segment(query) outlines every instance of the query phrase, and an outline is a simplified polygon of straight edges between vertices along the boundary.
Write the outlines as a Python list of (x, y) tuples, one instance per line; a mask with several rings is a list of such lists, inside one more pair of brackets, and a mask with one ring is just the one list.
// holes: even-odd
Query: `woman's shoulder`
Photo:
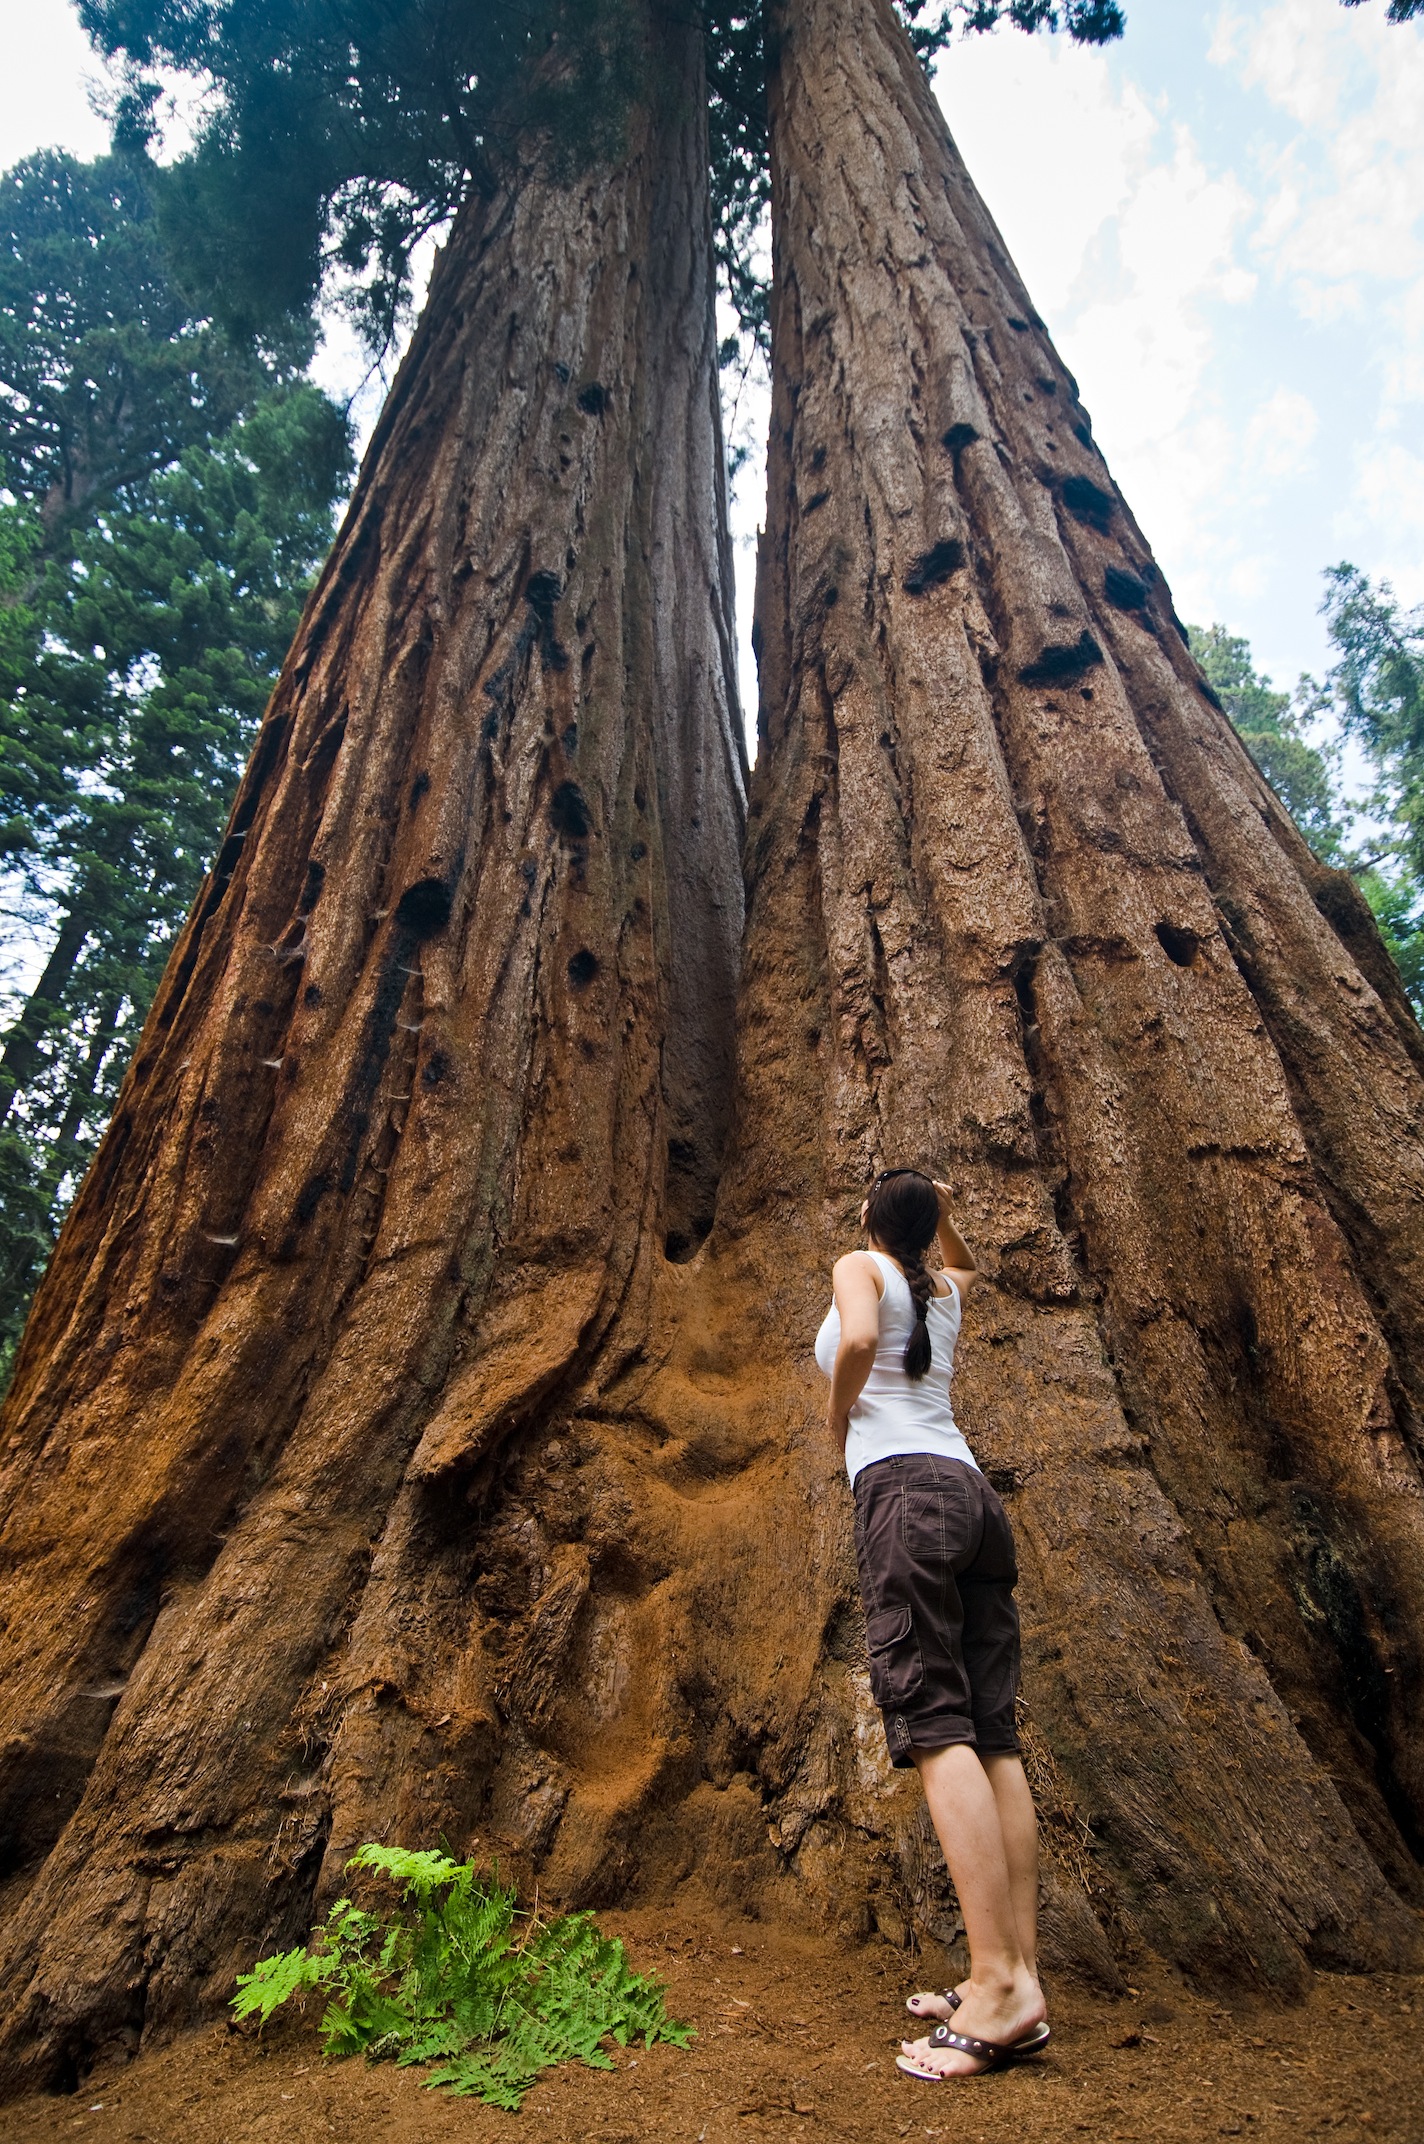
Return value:
[(890, 1261), (882, 1261), (876, 1254), (862, 1249), (855, 1249), (841, 1256), (833, 1267), (833, 1285), (838, 1286), (846, 1282), (871, 1281), (878, 1297), (884, 1294), (884, 1268)]

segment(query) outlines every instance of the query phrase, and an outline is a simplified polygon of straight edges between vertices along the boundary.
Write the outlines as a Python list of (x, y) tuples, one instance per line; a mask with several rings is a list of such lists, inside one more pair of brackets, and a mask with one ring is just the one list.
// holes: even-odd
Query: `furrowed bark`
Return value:
[[(955, 1184), (990, 1283), (968, 1318), (956, 1388), (969, 1436), (1010, 1498), (1024, 1564), (1030, 1711), (1096, 1833), (1099, 1907), (1190, 1971), (1294, 1985), (1306, 1961), (1364, 1967), (1419, 1957), (1417, 1852), (1424, 1804), (1424, 1518), (1412, 1405), (1424, 1295), (1424, 1099), (1417, 1034), (1369, 927), (1340, 902), (1267, 790), (1188, 660), (1165, 587), (1095, 448), (1076, 394), (957, 155), (888, 0), (784, 0), (772, 102), (775, 398), (757, 621), (762, 660), (762, 741), (754, 785), (739, 1155), (722, 1200), (754, 1232), (810, 1203), (825, 1214), (825, 1254), (848, 1241), (868, 1173), (901, 1158), (937, 1163)], [(923, 1852), (908, 1829), (897, 1859), (912, 1904)], [(844, 1763), (826, 1814), (862, 1804)], [(1094, 1949), (1078, 1900), (1065, 1939)], [(893, 1841), (890, 1794), (873, 1826)]]
[[(12, 1870), (3, 2061), (9, 2080), (70, 2073), (96, 2047), (171, 2026), (228, 1997), (234, 1969), (305, 1927), (331, 1826), (363, 1824), (362, 1750), (386, 1733), (401, 1751), (378, 1785), (405, 1836), (434, 1838), (448, 1811), (439, 1787), (478, 1809), (506, 1738), (469, 1600), (444, 1602), (442, 1549), (473, 1536), (461, 1488), (589, 1366), (638, 1351), (665, 1238), (705, 1234), (727, 1125), (740, 900), (744, 757), (736, 712), (698, 38), (650, 13), (653, 88), (618, 164), (556, 187), (531, 164), (459, 217), (334, 551), (272, 699), (219, 859), (168, 969), (110, 1128), (35, 1303), (4, 1418), (3, 1808)], [(430, 1647), (384, 1613), (423, 1588), (431, 1610)], [(453, 1614), (464, 1665), (439, 1654), (438, 1621)]]

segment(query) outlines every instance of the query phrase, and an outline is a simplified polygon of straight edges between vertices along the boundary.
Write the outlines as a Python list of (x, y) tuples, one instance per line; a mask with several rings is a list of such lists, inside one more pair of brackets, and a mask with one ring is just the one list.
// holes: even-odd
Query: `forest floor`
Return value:
[(418, 2071), (320, 2060), (314, 2015), (278, 2019), (261, 2039), (218, 2023), (88, 2078), (76, 2095), (25, 2099), (0, 2110), (4, 2144), (56, 2144), (82, 2136), (125, 2144), (446, 2144), (755, 2144), (764, 2139), (936, 2139), (967, 2144), (1095, 2144), (1098, 2140), (1326, 2137), (1420, 2144), (1424, 2137), (1424, 2068), (1416, 2045), (1424, 2010), (1424, 1978), (1319, 1976), (1306, 2002), (1289, 2007), (1241, 1998), (1224, 2007), (1162, 1977), (1114, 2001), (1062, 1981), (1049, 1986), (1054, 2043), (1035, 2063), (963, 2084), (932, 2086), (905, 2079), (892, 2066), (910, 1988), (931, 1984), (924, 1959), (907, 1966), (882, 1942), (856, 1948), (787, 1928), (647, 1911), (599, 1916), (605, 1929), (623, 1935), (635, 1964), (667, 1981), (670, 2011), (698, 2027), (693, 2046), (620, 2054), (615, 2074), (572, 2065), (546, 2073), (517, 2116), (421, 2088)]

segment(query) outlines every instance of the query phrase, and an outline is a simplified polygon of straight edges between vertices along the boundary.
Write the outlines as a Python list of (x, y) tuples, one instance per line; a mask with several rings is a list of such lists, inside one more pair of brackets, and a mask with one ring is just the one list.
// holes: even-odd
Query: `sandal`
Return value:
[(903, 2053), (896, 2057), (896, 2066), (907, 2075), (919, 2080), (937, 2083), (959, 2081), (961, 2076), (982, 2075), (1038, 2054), (1052, 2037), (1047, 2021), (1042, 2021), (1012, 2043), (994, 2043), (957, 2033), (942, 2025), (927, 2037), (930, 2047), (953, 2047), (984, 2064), (983, 2071), (968, 2073), (950, 2073), (926, 2065)]
[(938, 2000), (945, 2002), (952, 2014), (960, 2006), (962, 1999), (955, 1989), (950, 1988), (939, 1992), (929, 1991), (918, 1991), (906, 1998), (905, 2007), (916, 2018), (932, 2018), (934, 2014), (917, 2009), (916, 2005), (925, 2001)]

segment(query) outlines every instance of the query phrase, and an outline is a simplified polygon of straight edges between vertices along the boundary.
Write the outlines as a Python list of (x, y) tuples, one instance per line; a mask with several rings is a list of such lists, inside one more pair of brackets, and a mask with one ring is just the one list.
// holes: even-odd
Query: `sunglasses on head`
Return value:
[(880, 1172), (873, 1180), (870, 1188), (872, 1191), (884, 1182), (898, 1176), (913, 1175), (918, 1177), (927, 1182), (932, 1182), (925, 1173), (916, 1169), (907, 1167), (901, 1167)]

